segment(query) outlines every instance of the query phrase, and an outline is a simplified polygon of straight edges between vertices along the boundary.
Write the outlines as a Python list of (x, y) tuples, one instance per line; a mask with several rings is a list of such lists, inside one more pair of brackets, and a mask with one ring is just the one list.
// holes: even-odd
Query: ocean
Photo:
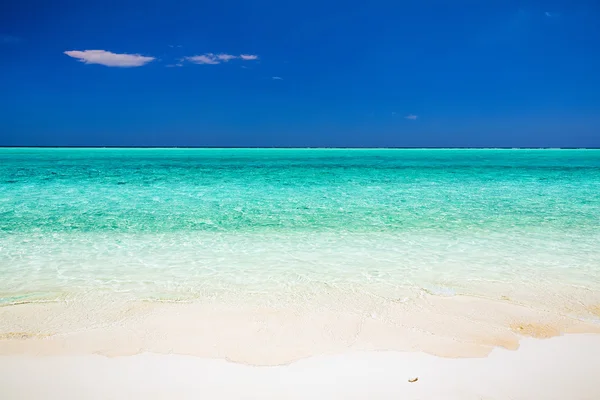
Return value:
[(470, 295), (494, 298), (508, 297), (574, 308), (586, 292), (600, 292), (600, 150), (408, 149), (33, 149), (0, 149), (0, 305), (81, 298), (94, 294), (151, 300), (192, 301), (208, 297), (244, 296), (267, 301), (298, 301), (332, 287), (349, 295), (362, 291), (377, 295), (409, 298), (425, 291), (439, 296)]

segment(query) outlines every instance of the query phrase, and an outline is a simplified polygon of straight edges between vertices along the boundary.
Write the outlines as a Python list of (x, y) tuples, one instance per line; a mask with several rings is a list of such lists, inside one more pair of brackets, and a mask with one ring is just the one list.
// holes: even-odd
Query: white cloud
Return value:
[(75, 50), (71, 51), (66, 51), (63, 53), (70, 57), (75, 58), (86, 64), (98, 64), (110, 67), (137, 67), (142, 66), (154, 60), (154, 57), (149, 57), (138, 54), (118, 54), (103, 50), (90, 50), (78, 51)]
[(224, 53), (217, 54), (211, 53), (205, 53), (207, 54), (186, 57), (183, 59), (196, 64), (205, 64), (214, 65), (219, 64), (222, 62), (227, 62), (233, 59), (235, 59), (238, 57), (233, 55)]
[(416, 115), (411, 114), (406, 116), (405, 115), (405, 119), (412, 120), (417, 120), (419, 117)]
[(185, 57), (186, 58), (183, 59), (196, 64), (204, 64), (213, 65), (220, 64), (220, 60), (212, 53), (206, 53), (208, 54)]
[(275, 80), (282, 80), (284, 79), (278, 76), (273, 76), (272, 79)]
[(228, 54), (227, 54), (222, 53), (216, 56), (219, 60), (226, 62), (233, 59), (237, 58), (236, 56)]
[(206, 53), (202, 55), (190, 56), (181, 59), (197, 64), (205, 64), (214, 65), (219, 64), (222, 62), (227, 62), (234, 59), (238, 58), (244, 60), (254, 60), (258, 59), (258, 55), (248, 55), (244, 54), (237, 56), (225, 53), (213, 54), (215, 53)]
[(169, 64), (165, 66), (167, 67), (181, 67), (184, 65), (181, 63), (177, 63), (175, 64)]

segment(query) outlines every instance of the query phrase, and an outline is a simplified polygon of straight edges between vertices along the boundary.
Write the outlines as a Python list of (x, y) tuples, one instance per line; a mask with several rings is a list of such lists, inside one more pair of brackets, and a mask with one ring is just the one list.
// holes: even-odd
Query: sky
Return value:
[(329, 147), (600, 147), (600, 1), (423, 0), (419, 1), (286, 1), (69, 0), (5, 0), (0, 3), (0, 146), (120, 146)]

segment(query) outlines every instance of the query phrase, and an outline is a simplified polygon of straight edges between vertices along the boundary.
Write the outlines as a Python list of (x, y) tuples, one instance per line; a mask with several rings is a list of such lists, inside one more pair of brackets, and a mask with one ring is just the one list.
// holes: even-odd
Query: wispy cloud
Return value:
[(178, 63), (174, 64), (169, 64), (165, 66), (167, 67), (171, 67), (169, 68), (176, 67), (183, 67), (183, 64), (181, 63)]
[(205, 53), (207, 54), (185, 57), (183, 59), (196, 64), (203, 64), (214, 65), (219, 64), (222, 62), (227, 62), (233, 59), (235, 59), (238, 57), (233, 55), (224, 53), (217, 54), (211, 53)]
[(140, 67), (154, 60), (154, 57), (143, 56), (139, 54), (119, 54), (104, 50), (88, 50), (80, 51), (74, 50), (72, 51), (66, 51), (63, 53), (70, 57), (75, 58), (86, 64), (98, 64), (110, 67)]
[(213, 65), (220, 64), (220, 60), (213, 54), (212, 53), (208, 53), (208, 54), (192, 56), (185, 57), (182, 59), (196, 64), (204, 64)]
[(222, 54), (217, 55), (216, 57), (220, 60), (226, 62), (237, 58), (237, 56), (233, 56), (235, 55), (220, 53)]
[(272, 79), (275, 80), (283, 80), (283, 78), (278, 76), (273, 76)]
[(417, 115), (411, 114), (406, 116), (405, 115), (405, 119), (410, 120), (417, 120), (419, 117)]
[(545, 12), (544, 15), (549, 18), (560, 18), (561, 16), (561, 14), (556, 12)]
[(214, 65), (219, 64), (222, 62), (227, 62), (234, 59), (250, 60), (254, 60), (258, 59), (258, 55), (250, 55), (244, 54), (237, 56), (231, 54), (223, 53), (216, 54), (212, 53), (204, 53), (206, 54), (184, 57), (182, 60), (197, 64), (203, 64)]

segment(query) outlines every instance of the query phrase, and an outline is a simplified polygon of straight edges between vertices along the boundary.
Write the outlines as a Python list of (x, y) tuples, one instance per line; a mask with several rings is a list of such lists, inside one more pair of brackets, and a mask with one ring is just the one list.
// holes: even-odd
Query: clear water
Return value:
[(600, 150), (352, 150), (274, 149), (0, 149), (0, 304), (82, 298), (93, 295), (120, 296), (135, 299), (187, 301), (234, 297), (283, 302), (307, 299), (332, 290), (347, 294), (364, 293), (390, 298), (407, 299), (425, 292), (446, 296), (465, 294), (564, 306), (570, 310), (596, 303), (600, 292)]

